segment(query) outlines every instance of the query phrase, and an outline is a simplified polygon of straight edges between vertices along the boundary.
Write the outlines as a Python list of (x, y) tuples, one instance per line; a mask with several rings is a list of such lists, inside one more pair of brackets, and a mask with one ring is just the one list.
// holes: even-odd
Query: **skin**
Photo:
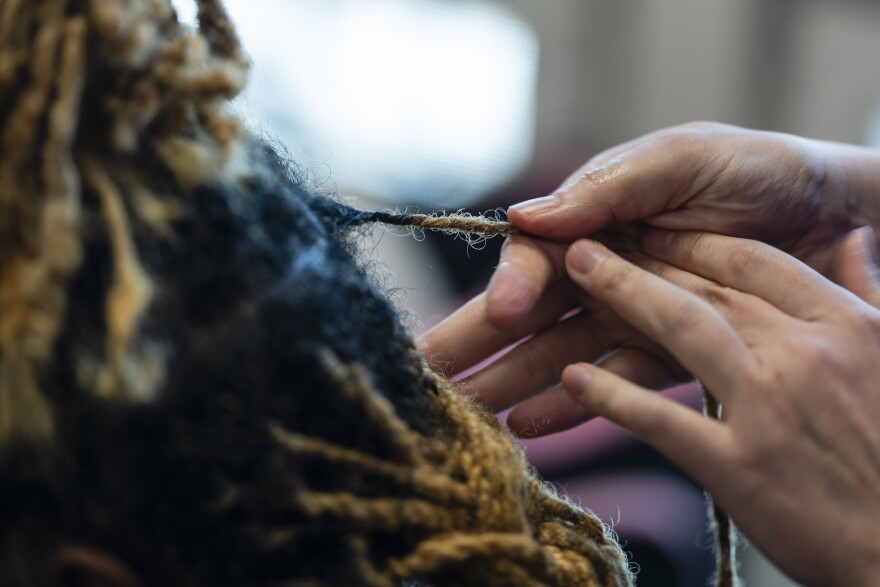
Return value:
[[(570, 427), (597, 415), (608, 417), (642, 436), (709, 489), (749, 538), (792, 577), (806, 585), (879, 585), (880, 537), (871, 526), (880, 513), (880, 435), (872, 424), (880, 420), (880, 400), (875, 382), (880, 380), (880, 321), (876, 308), (880, 300), (872, 232), (855, 226), (877, 225), (880, 187), (880, 155), (874, 151), (776, 134), (701, 123), (659, 131), (598, 155), (553, 194), (509, 210), (512, 223), (541, 238), (515, 237), (505, 244), (498, 269), (486, 291), (422, 337), (422, 353), (435, 368), (454, 375), (527, 338), (511, 352), (463, 380), (463, 391), (494, 410), (516, 405), (507, 420), (514, 432), (540, 435)], [(646, 392), (697, 377), (725, 404), (724, 423), (712, 422), (661, 396)], [(618, 256), (590, 241), (574, 241), (612, 224), (632, 224), (644, 232), (645, 255)]]
[(644, 239), (649, 255), (630, 263), (592, 241), (578, 241), (567, 251), (567, 267), (573, 280), (591, 295), (610, 306), (642, 332), (660, 342), (710, 390), (724, 407), (723, 422), (709, 420), (692, 410), (593, 364), (579, 363), (566, 367), (562, 379), (571, 398), (586, 410), (623, 425), (665, 454), (711, 493), (749, 539), (791, 577), (807, 586), (864, 586), (880, 584), (880, 450), (880, 361), (880, 280), (867, 248), (874, 235), (865, 230), (855, 232), (844, 241), (840, 256), (841, 288), (787, 254), (757, 242), (703, 233), (651, 232)]
[[(654, 342), (635, 331), (609, 308), (581, 294), (565, 271), (564, 256), (568, 243), (615, 223), (678, 230), (697, 230), (761, 240), (792, 254), (825, 275), (833, 276), (833, 264), (843, 235), (859, 225), (880, 226), (880, 152), (775, 133), (754, 131), (713, 123), (695, 123), (655, 132), (599, 154), (574, 174), (553, 194), (510, 208), (510, 220), (521, 229), (542, 239), (515, 237), (505, 243), (499, 265), (486, 291), (425, 335), (420, 342), (424, 356), (435, 369), (453, 376), (483, 361), (509, 345), (526, 337), (535, 337), (512, 353), (464, 380), (464, 392), (495, 411), (515, 405), (507, 424), (518, 434), (540, 435), (567, 429), (593, 416), (571, 401), (559, 385), (562, 368), (576, 360), (598, 361), (605, 367), (640, 384), (658, 389), (691, 379), (683, 368)], [(582, 328), (558, 320), (575, 308), (583, 308), (578, 320)]]

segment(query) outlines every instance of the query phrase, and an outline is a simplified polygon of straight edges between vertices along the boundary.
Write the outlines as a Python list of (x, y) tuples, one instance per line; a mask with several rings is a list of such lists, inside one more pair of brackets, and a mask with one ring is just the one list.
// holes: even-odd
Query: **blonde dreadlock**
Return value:
[[(162, 366), (152, 357), (136, 357), (131, 347), (141, 316), (151, 302), (151, 287), (132, 242), (116, 177), (107, 167), (111, 152), (118, 171), (119, 160), (148, 147), (156, 150), (183, 185), (193, 185), (230, 169), (242, 135), (238, 122), (224, 112), (224, 103), (242, 88), (248, 65), (219, 0), (199, 0), (200, 36), (179, 25), (168, 1), (125, 2), (118, 0), (8, 0), (3, 3), (0, 34), (0, 110), (3, 116), (0, 209), (0, 451), (17, 442), (46, 444), (52, 440), (53, 410), (38, 388), (38, 372), (49, 358), (65, 313), (65, 286), (81, 260), (80, 213), (82, 184), (86, 184), (100, 196), (107, 225), (111, 231), (116, 280), (107, 300), (107, 364), (95, 390), (104, 397), (142, 399), (152, 394), (162, 378)], [(88, 84), (86, 68), (89, 52), (104, 55), (109, 81)], [(95, 102), (80, 112), (84, 98)]]

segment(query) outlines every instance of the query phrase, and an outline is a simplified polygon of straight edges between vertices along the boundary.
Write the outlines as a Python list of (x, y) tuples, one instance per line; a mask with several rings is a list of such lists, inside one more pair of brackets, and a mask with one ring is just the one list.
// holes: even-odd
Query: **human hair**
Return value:
[(354, 254), (353, 225), (370, 219), (313, 188), (279, 150), (247, 132), (226, 107), (247, 79), (247, 60), (220, 0), (198, 0), (198, 29), (180, 24), (168, 0), (0, 0), (0, 540), (0, 585), (7, 587), (82, 585), (155, 586), (292, 585), (584, 585), (623, 586), (632, 583), (626, 561), (609, 530), (597, 518), (560, 498), (530, 471), (520, 451), (495, 419), (455, 393), (454, 384), (426, 369), (396, 311)]

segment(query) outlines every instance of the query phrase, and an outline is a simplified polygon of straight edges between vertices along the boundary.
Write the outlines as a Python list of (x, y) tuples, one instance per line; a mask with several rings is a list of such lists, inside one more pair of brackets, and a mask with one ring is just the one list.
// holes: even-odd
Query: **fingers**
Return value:
[[(549, 390), (523, 402), (514, 408), (507, 417), (507, 426), (517, 435), (523, 437), (535, 437), (570, 429), (593, 418), (595, 414), (588, 411), (568, 394), (562, 385), (557, 385)], [(644, 351), (633, 348), (624, 348), (595, 363), (603, 368), (638, 385), (649, 388), (658, 389), (684, 380), (681, 376), (677, 376), (666, 362)]]
[(754, 359), (736, 332), (709, 303), (678, 287), (625, 261), (595, 242), (584, 240), (575, 243), (567, 252), (566, 261), (568, 273), (572, 280), (600, 302), (605, 303), (626, 321), (668, 350), (685, 368), (712, 388), (729, 389), (731, 381), (741, 380), (743, 370), (754, 366)]
[(506, 422), (509, 429), (517, 436), (523, 438), (534, 438), (563, 431), (574, 427), (593, 418), (594, 414), (586, 411), (582, 405), (573, 400), (560, 384), (520, 404), (508, 414)]
[(865, 226), (847, 234), (843, 241), (837, 257), (837, 266), (836, 271), (838, 283), (874, 307), (880, 308), (880, 270), (877, 265), (876, 251), (877, 247), (874, 233), (871, 227)]
[(646, 251), (652, 256), (672, 265), (745, 293), (759, 297), (792, 316), (806, 320), (815, 320), (827, 314), (828, 308), (836, 298), (837, 288), (806, 265), (783, 252), (760, 242), (723, 236), (709, 233), (659, 231), (651, 230), (645, 234), (643, 240)]
[(497, 412), (512, 406), (558, 383), (562, 371), (566, 365), (578, 361), (592, 361), (609, 350), (603, 339), (596, 335), (596, 325), (588, 313), (583, 312), (555, 325), (516, 347), (506, 355), (461, 382), (461, 392), (472, 397), (486, 408)]
[(730, 433), (721, 423), (705, 418), (690, 408), (641, 387), (603, 369), (587, 364), (578, 364), (567, 367), (563, 374), (563, 385), (574, 401), (581, 405), (586, 412), (604, 417), (632, 431), (675, 462), (704, 486), (717, 486), (719, 464), (731, 450)]
[(505, 242), (498, 268), (485, 292), (473, 299), (422, 337), (419, 342), (420, 350), (432, 369), (450, 376), (457, 374), (487, 358), (526, 336), (553, 324), (567, 311), (576, 306), (577, 298), (574, 288), (562, 284), (552, 285), (564, 275), (564, 245), (521, 237), (512, 237)]
[(453, 376), (486, 359), (528, 335), (544, 329), (558, 321), (565, 313), (577, 305), (578, 299), (576, 288), (567, 282), (554, 284), (542, 295), (526, 319), (516, 327), (507, 329), (498, 327), (488, 319), (488, 302), (486, 293), (478, 295), (442, 322), (423, 335), (418, 342), (421, 353), (432, 369), (447, 376)]
[(781, 328), (785, 327), (785, 320), (795, 320), (767, 302), (755, 296), (749, 295), (688, 272), (646, 255), (630, 255), (626, 258), (641, 268), (697, 296), (701, 299), (711, 304), (734, 329), (747, 345), (754, 342), (760, 342), (766, 339), (767, 325), (774, 324)]
[(513, 236), (506, 241), (502, 249), (500, 262), (487, 288), (487, 319), (495, 326), (502, 329), (513, 328), (523, 322), (550, 284), (564, 276), (564, 264), (565, 246), (559, 243), (544, 241), (523, 237)]

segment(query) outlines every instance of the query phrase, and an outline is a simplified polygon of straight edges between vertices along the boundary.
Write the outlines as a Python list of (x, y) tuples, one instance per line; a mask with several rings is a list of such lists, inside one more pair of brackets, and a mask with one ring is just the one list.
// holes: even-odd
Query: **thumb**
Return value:
[(508, 211), (509, 220), (518, 228), (529, 234), (554, 240), (568, 242), (587, 237), (609, 225), (626, 223), (644, 219), (676, 208), (688, 199), (697, 174), (705, 171), (705, 153), (688, 148), (668, 148), (670, 143), (655, 139), (634, 146), (598, 165), (594, 161), (588, 163), (572, 175), (563, 185), (550, 195), (511, 206)]
[(838, 283), (865, 301), (876, 307), (880, 308), (880, 269), (877, 264), (877, 246), (873, 230), (869, 225), (850, 232), (845, 236), (836, 257), (836, 274)]

